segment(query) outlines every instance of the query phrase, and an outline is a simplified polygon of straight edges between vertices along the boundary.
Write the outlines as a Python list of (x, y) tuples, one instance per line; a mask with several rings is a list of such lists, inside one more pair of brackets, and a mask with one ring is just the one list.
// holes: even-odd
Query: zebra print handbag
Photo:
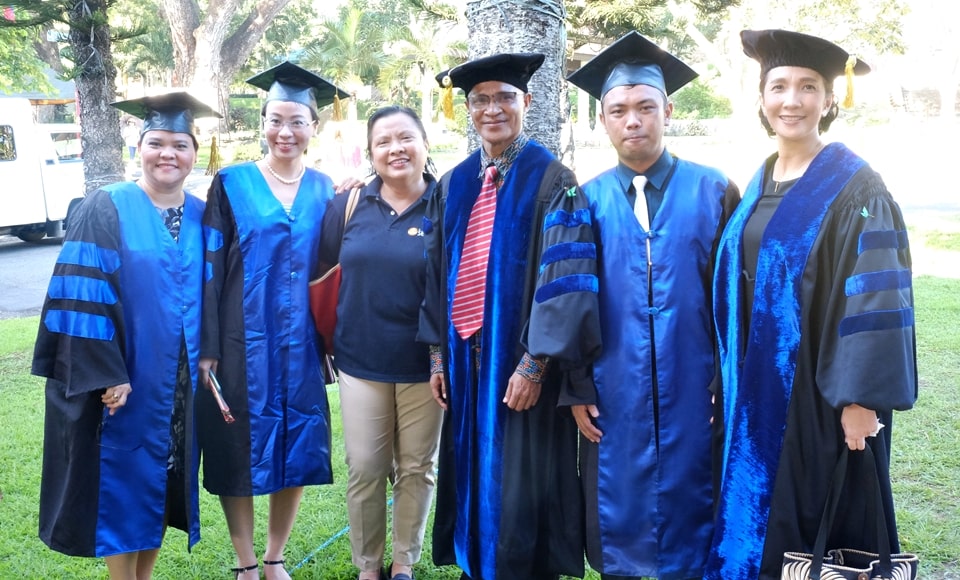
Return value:
[[(786, 552), (783, 559), (781, 580), (916, 580), (918, 572), (919, 560), (915, 554), (907, 553), (891, 554), (888, 534), (879, 485), (876, 477), (870, 478), (877, 503), (877, 527), (879, 554), (850, 549), (838, 549), (826, 550), (827, 537), (831, 530), (846, 472), (849, 452), (845, 445), (833, 476), (832, 488), (828, 494), (820, 526), (812, 554), (793, 552)], [(876, 473), (875, 461), (871, 447), (867, 445), (864, 451), (869, 472)]]

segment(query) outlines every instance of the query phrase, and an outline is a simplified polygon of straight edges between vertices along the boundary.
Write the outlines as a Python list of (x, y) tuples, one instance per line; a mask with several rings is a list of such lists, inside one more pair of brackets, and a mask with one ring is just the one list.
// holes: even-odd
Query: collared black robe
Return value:
[[(424, 226), (428, 255), (427, 290), (418, 340), (442, 345), (447, 364), (449, 409), (444, 429), (439, 471), (436, 517), (433, 533), (434, 559), (437, 564), (457, 564), (474, 580), (517, 580), (583, 574), (583, 506), (577, 470), (577, 428), (570, 412), (557, 409), (561, 369), (587, 367), (600, 350), (595, 248), (587, 199), (576, 186), (575, 177), (538, 143), (529, 142), (520, 153), (498, 189), (496, 215), (487, 274), (484, 318), (478, 355), (474, 339), (462, 340), (449, 322), (454, 283), (469, 215), (481, 188), (479, 150), (447, 174), (428, 208)], [(524, 412), (511, 411), (502, 401), (508, 381), (525, 351), (535, 356), (553, 358), (536, 406)]]
[[(760, 198), (771, 157), (754, 177), (721, 240), (714, 285), (714, 306), (720, 350), (725, 436), (721, 490), (713, 545), (704, 578), (715, 580), (778, 580), (784, 551), (810, 552), (815, 539), (832, 473), (845, 442), (840, 420), (842, 409), (853, 402), (876, 411), (885, 428), (867, 443), (873, 447), (892, 549), (899, 548), (888, 472), (893, 410), (910, 409), (917, 395), (917, 383), (910, 253), (901, 213), (877, 173), (842, 144), (831, 144), (822, 150), (784, 198), (766, 226), (759, 249), (753, 301), (744, 296), (742, 232)], [(863, 455), (852, 453), (845, 487), (828, 547), (877, 551), (875, 501), (860, 490)]]

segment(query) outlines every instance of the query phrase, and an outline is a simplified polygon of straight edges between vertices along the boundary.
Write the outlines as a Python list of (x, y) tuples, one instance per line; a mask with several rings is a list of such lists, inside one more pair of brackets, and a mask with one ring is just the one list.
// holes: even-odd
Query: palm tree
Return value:
[[(453, 40), (459, 36), (453, 32), (458, 23), (426, 18), (422, 16), (411, 16), (408, 26), (398, 28), (389, 32), (390, 41), (387, 43), (385, 52), (392, 57), (381, 68), (377, 87), (385, 94), (392, 94), (398, 87), (404, 88), (416, 86), (421, 95), (420, 106), (420, 116), (426, 123), (434, 118), (432, 95), (439, 89), (434, 76), (440, 71), (464, 59), (466, 54), (466, 42)], [(405, 102), (400, 97), (399, 102)]]
[[(360, 6), (354, 5), (347, 8), (340, 20), (327, 20), (322, 24), (319, 37), (305, 47), (300, 65), (314, 71), (355, 95), (363, 87), (375, 79), (385, 58), (383, 47), (384, 32), (382, 27), (372, 25), (367, 20), (367, 14)], [(351, 97), (348, 112), (348, 120), (357, 120), (356, 99)]]

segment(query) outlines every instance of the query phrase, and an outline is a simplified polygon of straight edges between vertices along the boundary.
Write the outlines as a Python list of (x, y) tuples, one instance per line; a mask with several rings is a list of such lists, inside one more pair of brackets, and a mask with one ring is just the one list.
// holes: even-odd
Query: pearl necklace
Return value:
[(301, 162), (301, 169), (299, 175), (294, 178), (290, 180), (284, 178), (279, 175), (272, 167), (269, 161), (265, 161), (266, 167), (271, 174), (279, 181), (284, 184), (291, 185), (296, 183), (301, 180), (305, 173), (306, 167)]

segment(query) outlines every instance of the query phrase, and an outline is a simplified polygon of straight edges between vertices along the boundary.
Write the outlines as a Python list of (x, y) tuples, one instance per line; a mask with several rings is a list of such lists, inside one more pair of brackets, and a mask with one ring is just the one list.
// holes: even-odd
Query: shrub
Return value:
[(237, 145), (235, 149), (234, 149), (233, 162), (256, 161), (263, 157), (260, 144), (254, 140)]
[(733, 110), (730, 101), (725, 97), (715, 94), (712, 88), (698, 79), (696, 79), (672, 95), (671, 99), (674, 103), (673, 117), (679, 119), (699, 119), (726, 118), (732, 115)]
[(245, 98), (231, 98), (229, 102), (230, 107), (229, 112), (228, 125), (231, 131), (255, 131), (259, 129), (261, 117), (261, 104), (259, 99)]

